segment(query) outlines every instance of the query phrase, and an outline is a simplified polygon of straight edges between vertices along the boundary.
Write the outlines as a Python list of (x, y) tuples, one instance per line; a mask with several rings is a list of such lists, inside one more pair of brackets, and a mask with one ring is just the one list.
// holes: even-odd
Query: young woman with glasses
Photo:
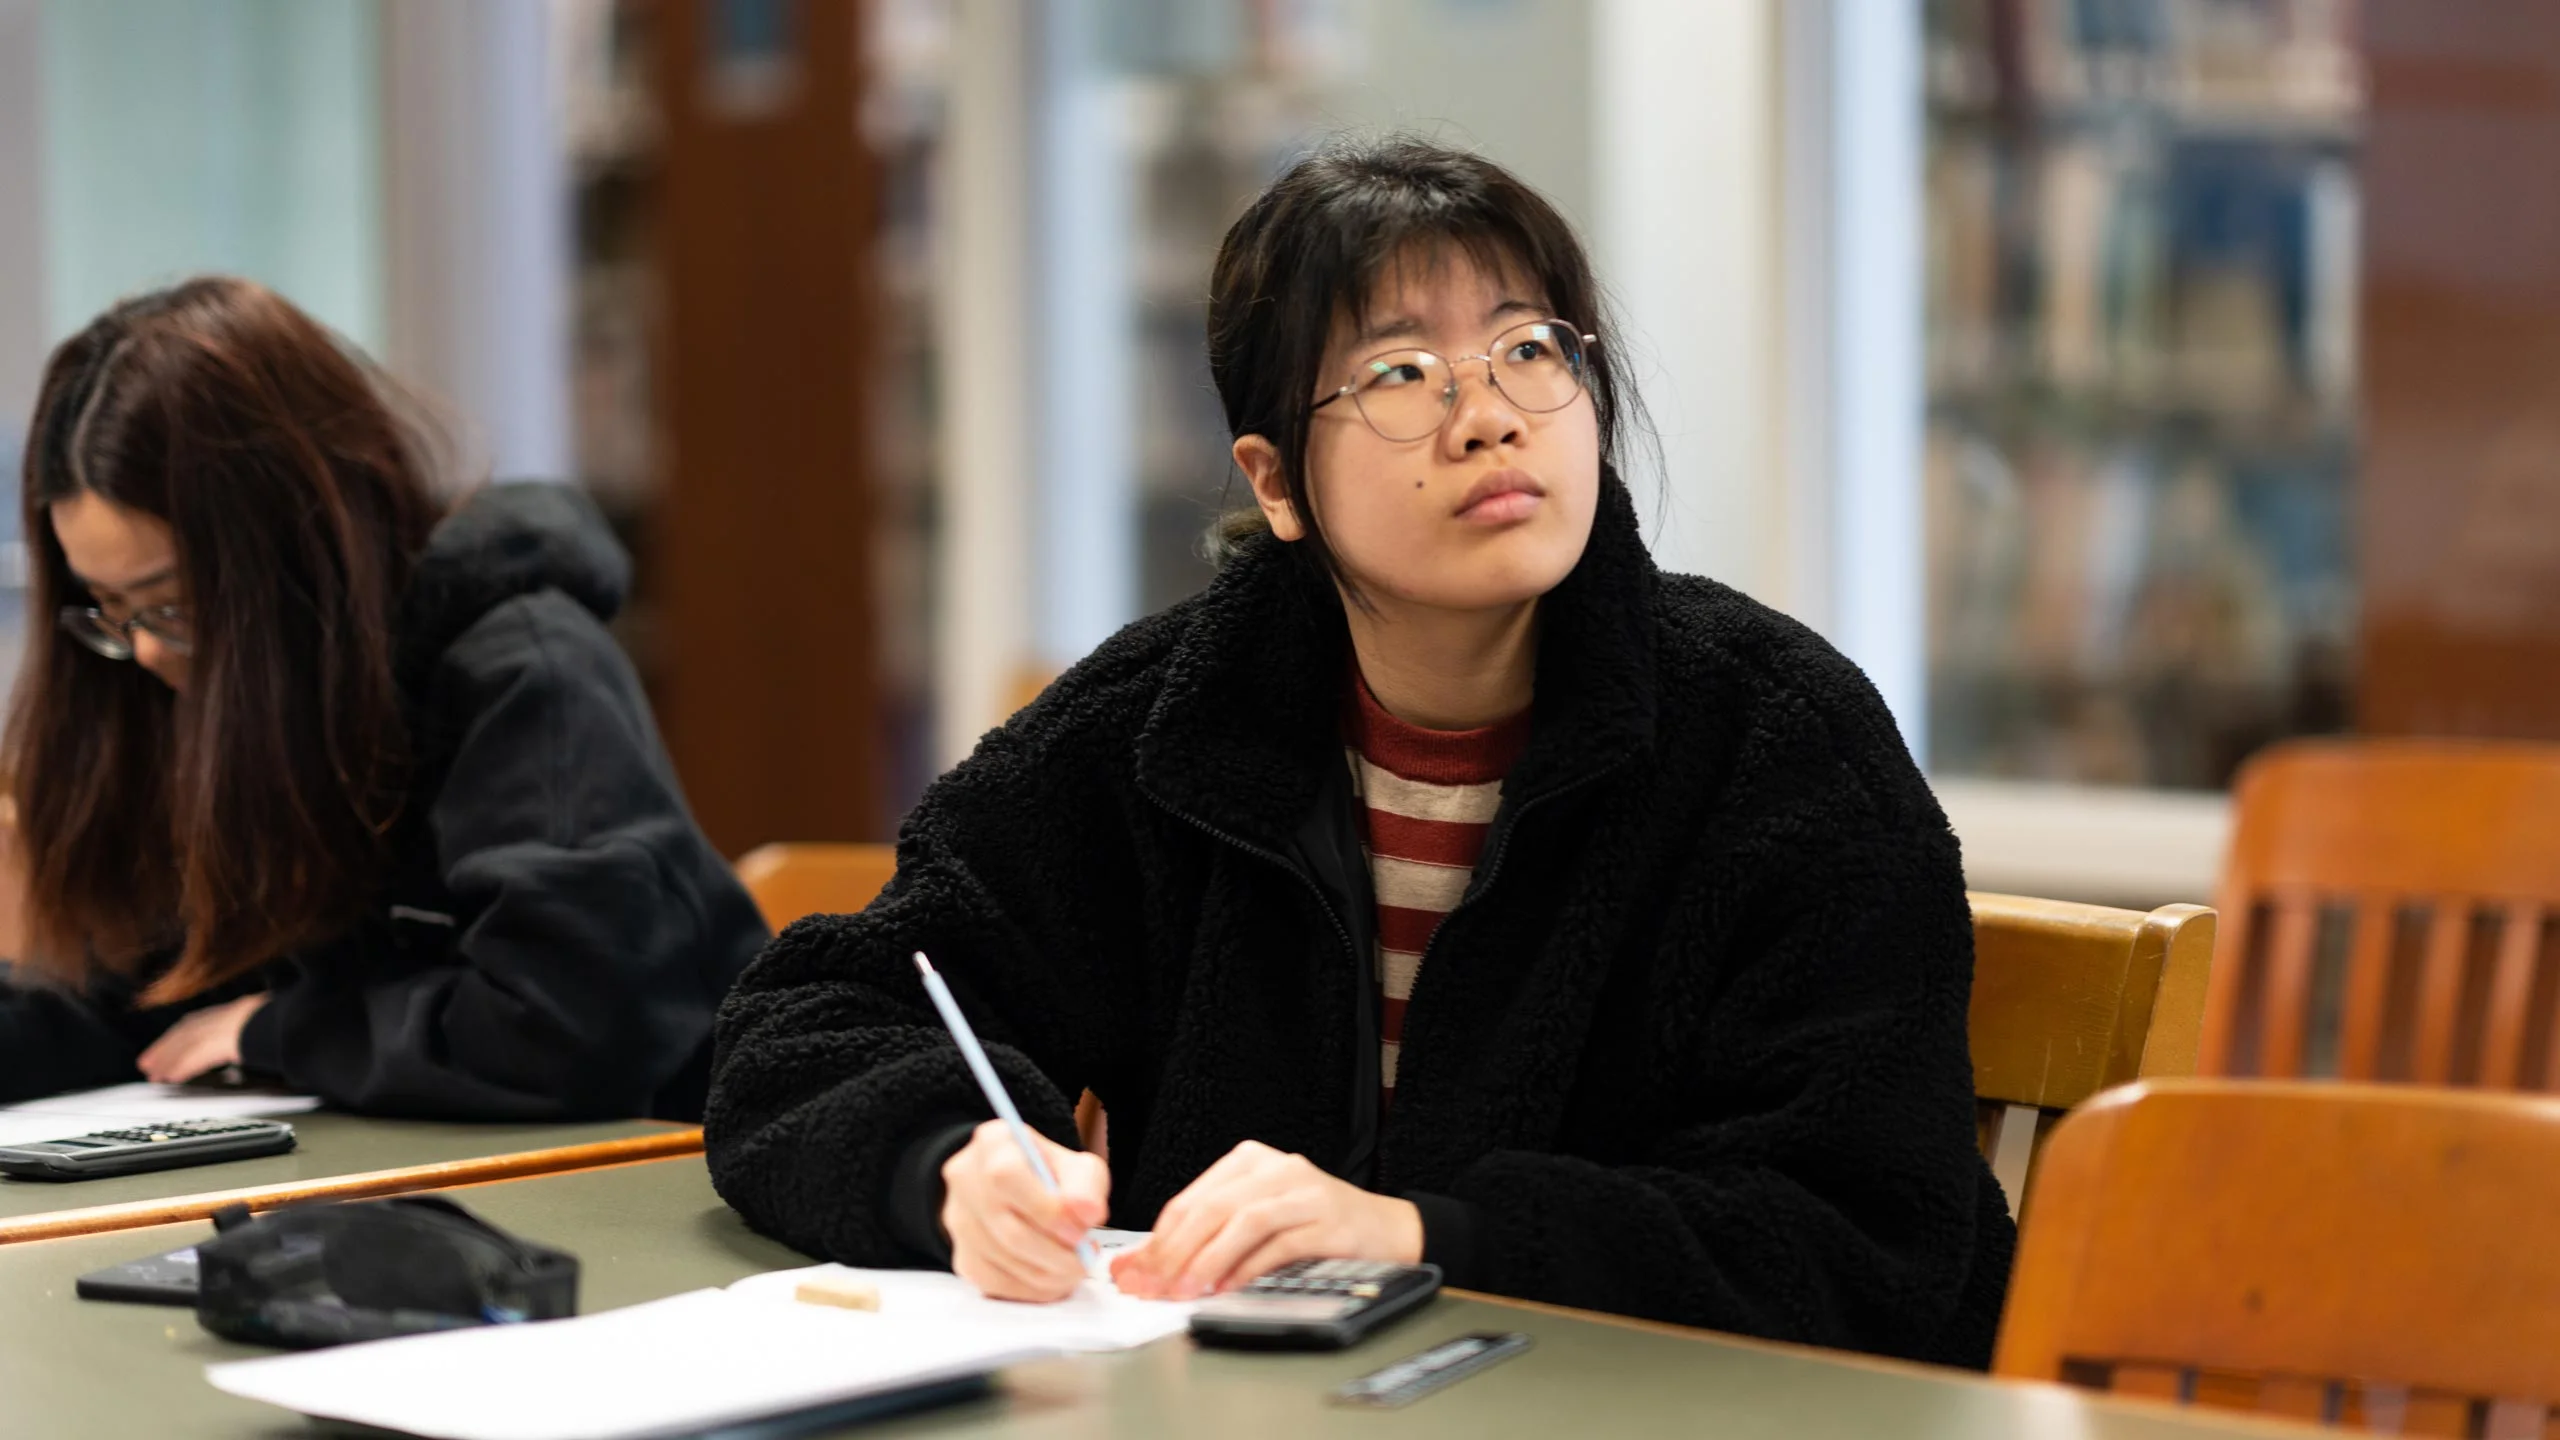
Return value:
[(635, 676), (604, 626), (627, 589), (628, 562), (589, 503), (561, 485), (485, 485), (447, 514), (430, 493), (426, 449), (365, 361), (280, 297), (244, 280), (201, 279), (117, 305), (54, 352), (31, 425), (21, 493), (35, 620), (0, 759), (10, 797), (0, 909), (13, 910), (14, 972), (0, 986), (0, 1100), (136, 1079), (183, 1081), (234, 1065), (360, 1111), (476, 1118), (699, 1114), (716, 1001), (768, 934), (742, 889), (690, 820)]
[[(815, 1254), (873, 1266), (944, 1260), (991, 1295), (1052, 1300), (1080, 1281), (1072, 1241), (1103, 1220), (1154, 1232), (1113, 1264), (1123, 1292), (1188, 1298), (1314, 1255), (1441, 1264), (1452, 1284), (1765, 1336), (1985, 1365), (2013, 1246), (2002, 1195), (1977, 1152), (1966, 1036), (1971, 932), (1955, 840), (1873, 688), (1812, 632), (1711, 581), (1657, 570), (1618, 465), (1631, 429), (1624, 374), (1584, 251), (1556, 210), (1493, 163), (1414, 141), (1329, 148), (1289, 170), (1229, 230), (1212, 278), (1208, 360), (1256, 507), (1206, 593), (1117, 634), (934, 786), (903, 830), (896, 881), (867, 911), (793, 925), (753, 965), (723, 1011), (707, 1133), (714, 1181), (753, 1224)], [(986, 1112), (908, 957), (922, 949), (947, 978), (1047, 1149), (1053, 1198)], [(1108, 1110), (1108, 1160), (1072, 1148), (1075, 1098), (1089, 1088)]]

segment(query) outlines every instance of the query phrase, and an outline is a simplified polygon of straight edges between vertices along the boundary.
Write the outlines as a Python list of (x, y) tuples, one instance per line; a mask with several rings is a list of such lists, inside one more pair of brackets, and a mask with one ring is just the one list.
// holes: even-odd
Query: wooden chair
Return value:
[[(1976, 970), (1969, 1024), (1982, 1152), (1996, 1161), (2011, 1106), (2038, 1110), (2036, 1148), (2054, 1118), (2105, 1087), (2145, 1076), (2191, 1074), (2215, 916), (2211, 910), (2186, 904), (2147, 913), (1975, 892)], [(895, 851), (885, 845), (769, 844), (740, 859), (737, 872), (775, 931), (810, 913), (849, 913), (867, 906), (895, 873)], [(1077, 1121), (1088, 1148), (1103, 1154), (1108, 1119), (1090, 1091), (1080, 1098)], [(2035, 1148), (2026, 1166), (2000, 1177), (2012, 1198), (2025, 1195)]]
[(2207, 1011), (2201, 1073), (2239, 1076), (2330, 1077), (2538, 1090), (2560, 1089), (2560, 924), (2560, 746), (2416, 741), (2324, 741), (2281, 745), (2249, 764), (2236, 789), (2236, 826), (2218, 905), (2228, 918)]
[[(773, 843), (758, 848), (737, 861), (736, 871), (769, 925), (775, 932), (812, 913), (852, 913), (868, 906), (896, 874), (895, 848), (886, 845), (827, 843)], [(1107, 1154), (1107, 1120), (1098, 1098), (1088, 1091), (1078, 1099), (1076, 1123), (1085, 1148), (1097, 1155)]]
[(1996, 1374), (2412, 1435), (2560, 1435), (2560, 1346), (2552, 1343), (2560, 1293), (2560, 1100), (2447, 1089), (2310, 1082), (2189, 1079), (2145, 1082), (2101, 1096), (2057, 1126), (2038, 1175), (1997, 1346)]
[[(1969, 895), (1974, 917), (1976, 960), (1969, 1029), (1978, 1104), (1978, 1138), (2014, 1205), (2022, 1203), (2043, 1137), (2060, 1115), (2105, 1088), (2144, 1077), (2193, 1074), (2215, 926), (2212, 909), (2176, 904), (2150, 913), (1978, 892)], [(2034, 1110), (2034, 1130), (2025, 1148), (2012, 1142), (2004, 1165), (2001, 1139), (2013, 1106)]]
[(893, 846), (870, 844), (775, 843), (756, 848), (738, 861), (735, 869), (771, 929), (778, 932), (797, 919), (817, 913), (851, 913), (867, 907), (895, 875), (896, 861)]

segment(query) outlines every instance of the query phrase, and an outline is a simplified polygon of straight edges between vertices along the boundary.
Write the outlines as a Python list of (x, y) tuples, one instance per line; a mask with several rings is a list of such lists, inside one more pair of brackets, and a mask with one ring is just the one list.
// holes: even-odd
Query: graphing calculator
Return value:
[(1337, 1349), (1347, 1347), (1430, 1300), (1441, 1286), (1442, 1272), (1437, 1266), (1338, 1260), (1302, 1260), (1265, 1275), (1241, 1288), (1202, 1302), (1189, 1320), (1190, 1333), (1202, 1344), (1260, 1348)]
[(293, 1126), (274, 1120), (207, 1119), (176, 1122), (153, 1122), (57, 1140), (0, 1147), (0, 1174), (23, 1180), (65, 1181), (131, 1174), (288, 1152), (296, 1146)]

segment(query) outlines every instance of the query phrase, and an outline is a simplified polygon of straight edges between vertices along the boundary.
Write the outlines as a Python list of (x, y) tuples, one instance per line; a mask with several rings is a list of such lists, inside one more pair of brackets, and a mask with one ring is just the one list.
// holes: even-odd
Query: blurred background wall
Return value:
[[(931, 775), (1110, 630), (1206, 583), (1198, 539), (1227, 496), (1226, 440), (1199, 349), (1209, 258), (1243, 201), (1322, 133), (1397, 126), (1483, 150), (1551, 195), (1594, 245), (1663, 457), (1634, 478), (1662, 562), (1723, 579), (1816, 625), (1870, 670), (1949, 805), (1976, 885), (2151, 904), (2209, 889), (2232, 771), (2270, 740), (2335, 730), (2560, 735), (2560, 359), (2559, 18), (2500, 0), (214, 0), (0, 0), (0, 459), (15, 453), (43, 351), (116, 294), (202, 268), (269, 281), (448, 403), (475, 469), (585, 485), (635, 550), (640, 592), (623, 625), (704, 823), (719, 843), (885, 836)], [(0, 605), (23, 566), (0, 558)]]

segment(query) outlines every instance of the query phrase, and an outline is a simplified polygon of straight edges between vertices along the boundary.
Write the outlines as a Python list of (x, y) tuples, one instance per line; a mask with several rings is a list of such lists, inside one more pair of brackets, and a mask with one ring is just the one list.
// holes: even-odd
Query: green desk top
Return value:
[[(1202, 1352), (1180, 1337), (1126, 1354), (1035, 1363), (1004, 1371), (995, 1396), (851, 1431), (866, 1436), (1134, 1437), (1191, 1434), (1255, 1437), (1557, 1436), (1906, 1437), (2070, 1436), (2077, 1440), (2308, 1434), (2286, 1426), (2092, 1399), (2056, 1386), (2018, 1385), (1652, 1331), (1447, 1296), (1348, 1354), (1284, 1355)], [(76, 1301), (72, 1285), (78, 1274), (198, 1239), (207, 1227), (189, 1224), (0, 1247), (0, 1432), (75, 1439), (142, 1435), (310, 1440), (316, 1432), (295, 1415), (216, 1392), (200, 1375), (204, 1363), (258, 1353), (212, 1339), (182, 1310)], [(578, 1252), (585, 1264), (582, 1309), (597, 1311), (806, 1262), (784, 1247), (750, 1233), (712, 1194), (700, 1160), (684, 1158), (471, 1187), (456, 1197), (496, 1223)], [(1399, 1412), (1352, 1411), (1323, 1403), (1331, 1387), (1457, 1333), (1480, 1329), (1527, 1331), (1536, 1348)]]
[(286, 1154), (128, 1176), (63, 1183), (0, 1179), (0, 1220), (130, 1202), (172, 1199), (215, 1191), (325, 1179), (373, 1171), (503, 1155), (659, 1133), (672, 1128), (660, 1122), (630, 1121), (578, 1124), (495, 1124), (381, 1120), (317, 1112), (279, 1117), (296, 1127), (297, 1149)]

